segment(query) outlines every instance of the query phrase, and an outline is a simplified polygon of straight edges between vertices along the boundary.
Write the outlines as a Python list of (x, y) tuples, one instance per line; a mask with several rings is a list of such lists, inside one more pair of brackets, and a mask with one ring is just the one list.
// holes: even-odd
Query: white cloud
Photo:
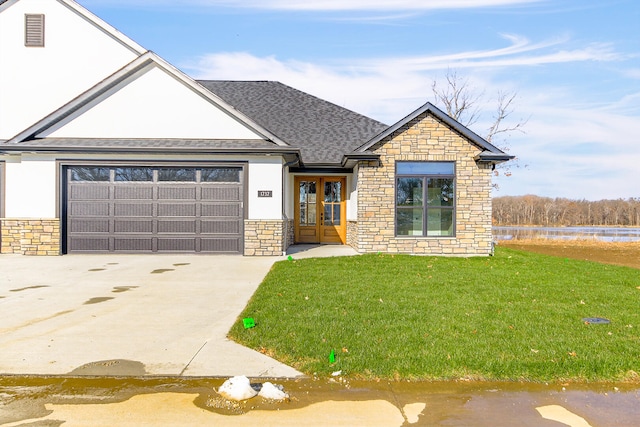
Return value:
[(435, 56), (421, 56), (377, 59), (362, 62), (359, 66), (365, 69), (379, 67), (381, 62), (391, 62), (405, 70), (421, 71), (454, 68), (466, 68), (528, 66), (583, 61), (615, 61), (624, 57), (616, 52), (610, 44), (600, 43), (593, 43), (581, 48), (552, 50), (570, 41), (565, 37), (538, 43), (532, 43), (526, 38), (516, 35), (502, 35), (512, 43), (508, 47), (488, 50), (469, 51)]

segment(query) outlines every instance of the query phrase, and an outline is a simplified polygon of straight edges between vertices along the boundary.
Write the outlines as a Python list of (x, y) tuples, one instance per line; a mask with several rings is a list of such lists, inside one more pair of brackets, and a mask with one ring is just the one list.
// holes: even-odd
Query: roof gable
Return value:
[(8, 142), (13, 143), (36, 138), (48, 138), (155, 139), (200, 139), (245, 140), (258, 139), (269, 140), (279, 145), (286, 145), (268, 131), (235, 110), (222, 100), (206, 90), (153, 53), (148, 52), (58, 110), (14, 137)]
[(483, 150), (478, 156), (476, 160), (492, 163), (497, 163), (515, 158), (505, 153), (448, 115), (431, 103), (428, 102), (423, 105), (396, 123), (372, 138), (353, 152), (359, 154), (367, 152), (373, 146), (391, 135), (416, 118), (426, 113), (430, 114), (438, 119), (465, 138), (471, 143)]
[(206, 88), (216, 94), (291, 145), (301, 149), (303, 162), (308, 165), (339, 165), (344, 154), (353, 151), (364, 142), (388, 127), (385, 124), (278, 82), (268, 81), (198, 81)]

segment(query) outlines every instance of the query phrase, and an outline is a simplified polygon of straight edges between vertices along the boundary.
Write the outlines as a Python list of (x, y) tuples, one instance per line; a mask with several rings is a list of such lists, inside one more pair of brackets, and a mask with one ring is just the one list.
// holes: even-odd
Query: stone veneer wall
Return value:
[(42, 255), (60, 255), (60, 223), (59, 219), (14, 219), (6, 218), (0, 219), (1, 253), (5, 254)]
[(346, 244), (357, 250), (358, 246), (358, 225), (357, 221), (347, 221), (347, 229)]
[(288, 246), (293, 243), (293, 221), (289, 220), (245, 220), (244, 225), (244, 255), (249, 256), (281, 256)]
[[(490, 255), (492, 248), (491, 212), (491, 165), (475, 163), (474, 158), (481, 150), (431, 115), (426, 113), (418, 117), (372, 148), (380, 157), (380, 162), (361, 162), (358, 171), (358, 217), (356, 250), (361, 253), (376, 252), (450, 255)], [(456, 237), (395, 237), (395, 164), (397, 160), (406, 161), (456, 161)]]
[(285, 243), (285, 247), (282, 249), (284, 250), (288, 249), (288, 247), (294, 244), (295, 238), (295, 223), (294, 219), (288, 219), (287, 221), (286, 219), (287, 234), (287, 238)]

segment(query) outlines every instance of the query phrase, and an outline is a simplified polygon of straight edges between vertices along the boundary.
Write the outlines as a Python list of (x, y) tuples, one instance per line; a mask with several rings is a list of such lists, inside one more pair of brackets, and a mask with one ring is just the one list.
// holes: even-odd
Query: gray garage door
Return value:
[(66, 217), (64, 249), (66, 253), (107, 253), (111, 252), (136, 253), (241, 253), (243, 249), (243, 168), (238, 166), (194, 167), (123, 167), (67, 166), (66, 171), (67, 189), (64, 213)]

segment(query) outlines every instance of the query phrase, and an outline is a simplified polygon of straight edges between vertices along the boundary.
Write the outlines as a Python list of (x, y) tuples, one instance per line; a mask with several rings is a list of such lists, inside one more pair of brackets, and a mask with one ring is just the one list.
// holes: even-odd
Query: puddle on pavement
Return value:
[(36, 286), (32, 286), (15, 289), (10, 290), (10, 292), (18, 292), (26, 290), (34, 289), (45, 288), (50, 287), (47, 285), (34, 285)]
[(140, 286), (117, 286), (113, 288), (112, 293), (120, 293), (128, 291), (134, 289), (138, 288)]
[[(96, 377), (103, 368), (125, 367), (144, 370), (142, 363), (122, 360), (89, 363), (73, 371), (70, 377), (0, 377), (0, 403), (3, 407), (0, 417), (0, 424), (10, 422), (20, 425), (19, 420), (33, 421), (51, 414), (51, 421), (59, 414), (69, 414), (75, 406), (79, 412), (86, 411), (85, 416), (94, 416), (97, 410), (113, 416), (126, 413), (128, 417), (156, 416), (160, 413), (204, 418), (208, 412), (211, 422), (225, 416), (230, 425), (246, 417), (247, 421), (269, 416), (299, 415), (308, 420), (328, 419), (332, 416), (352, 416), (357, 413), (376, 421), (366, 425), (437, 425), (460, 426), (513, 425), (557, 425), (553, 421), (584, 419), (592, 427), (603, 425), (637, 426), (640, 415), (640, 385), (623, 385), (602, 384), (578, 385), (507, 383), (461, 383), (336, 381), (321, 379), (280, 380), (276, 379), (257, 379), (252, 382), (270, 381), (283, 387), (291, 399), (283, 402), (268, 401), (258, 397), (240, 403), (225, 401), (215, 392), (226, 378)], [(363, 418), (352, 418), (354, 424), (363, 424)], [(565, 421), (565, 425), (579, 425)]]
[(95, 298), (91, 298), (83, 303), (83, 305), (87, 305), (96, 304), (110, 300), (114, 299), (114, 297), (93, 297)]
[(175, 271), (175, 269), (156, 269), (151, 272), (151, 274), (159, 274), (171, 271)]
[(137, 361), (118, 359), (107, 360), (88, 363), (73, 370), (67, 375), (74, 376), (93, 376), (106, 375), (114, 377), (123, 376), (143, 376), (147, 374), (144, 364)]

